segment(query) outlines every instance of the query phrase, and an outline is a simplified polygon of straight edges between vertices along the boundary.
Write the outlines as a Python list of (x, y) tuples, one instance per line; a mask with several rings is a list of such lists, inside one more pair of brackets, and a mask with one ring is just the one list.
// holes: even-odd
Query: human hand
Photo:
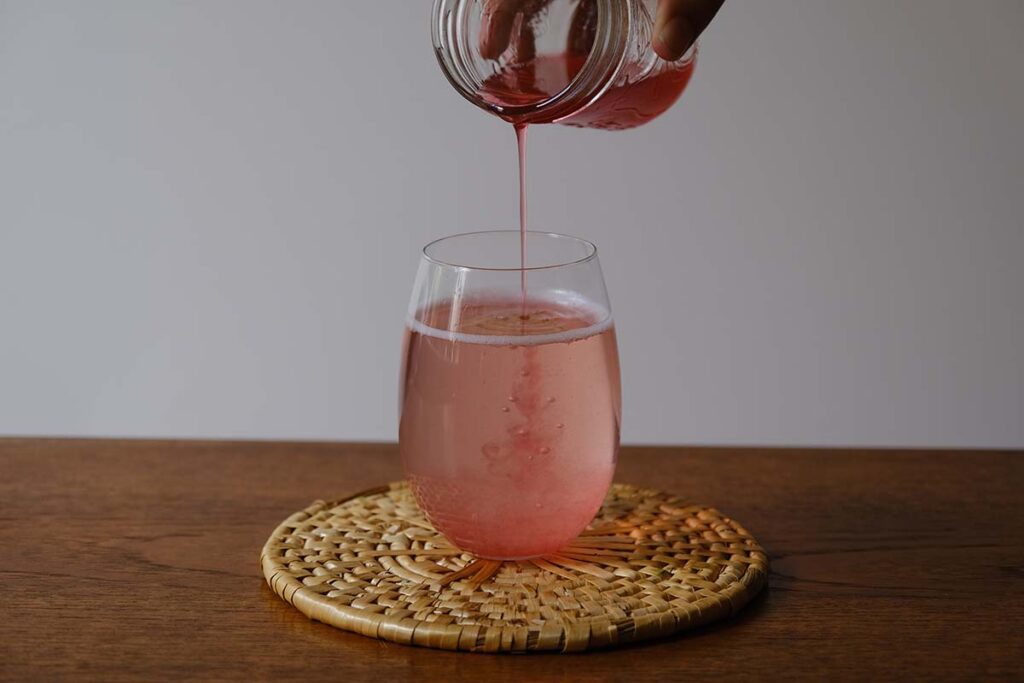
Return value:
[[(659, 56), (670, 61), (678, 60), (689, 49), (716, 14), (725, 0), (659, 0), (653, 34), (652, 47)], [(541, 11), (552, 0), (484, 0), (480, 48), (481, 55), (488, 59), (496, 59), (508, 48), (516, 17), (521, 14), (528, 18)], [(573, 34), (578, 29), (582, 30), (586, 22), (573, 20)], [(588, 1), (581, 0), (577, 10), (577, 15)], [(570, 34), (570, 43), (577, 37)]]

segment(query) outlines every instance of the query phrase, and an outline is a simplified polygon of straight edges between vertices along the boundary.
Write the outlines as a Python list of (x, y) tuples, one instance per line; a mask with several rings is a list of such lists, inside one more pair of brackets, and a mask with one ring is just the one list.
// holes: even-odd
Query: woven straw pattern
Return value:
[(340, 628), (399, 643), (466, 651), (581, 651), (668, 635), (728, 616), (741, 608), (767, 581), (767, 561), (764, 551), (740, 525), (716, 511), (665, 493), (615, 484), (590, 528), (559, 554), (520, 562), (482, 561), (453, 547), (426, 520), (405, 483), (397, 483), (336, 502), (317, 502), (283, 522), (267, 541), (260, 558), (266, 579), (275, 592), (309, 617)]

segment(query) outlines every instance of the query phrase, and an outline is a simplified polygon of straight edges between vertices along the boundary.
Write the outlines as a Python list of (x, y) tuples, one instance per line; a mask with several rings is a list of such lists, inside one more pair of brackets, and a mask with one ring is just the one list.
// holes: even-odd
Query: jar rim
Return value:
[(458, 93), (477, 106), (507, 120), (525, 124), (536, 122), (556, 122), (580, 111), (602, 96), (612, 85), (625, 64), (628, 28), (636, 18), (633, 3), (619, 0), (596, 0), (598, 21), (594, 44), (583, 65), (563, 89), (545, 99), (526, 105), (499, 105), (480, 97), (479, 85), (482, 80), (472, 78), (471, 58), (465, 53), (467, 49), (476, 49), (459, 43), (459, 21), (465, 21), (466, 8), (472, 4), (471, 0), (435, 0), (432, 13), (432, 38), (436, 57), (443, 73)]

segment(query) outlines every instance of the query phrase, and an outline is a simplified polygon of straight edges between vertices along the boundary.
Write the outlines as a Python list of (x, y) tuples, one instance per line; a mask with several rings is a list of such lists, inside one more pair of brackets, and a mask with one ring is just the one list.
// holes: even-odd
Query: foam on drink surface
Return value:
[(496, 298), (465, 300), (456, 303), (446, 301), (430, 305), (416, 312), (408, 321), (410, 329), (425, 335), (458, 342), (495, 345), (533, 345), (577, 341), (601, 333), (612, 326), (612, 318), (607, 310), (577, 295), (557, 296), (529, 297), (525, 302), (518, 298)]

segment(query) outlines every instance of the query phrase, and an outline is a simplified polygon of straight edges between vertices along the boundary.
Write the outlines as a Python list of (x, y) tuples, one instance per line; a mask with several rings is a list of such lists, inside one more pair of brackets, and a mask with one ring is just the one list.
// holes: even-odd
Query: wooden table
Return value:
[(0, 439), (0, 680), (155, 680), (159, 679), (353, 681), (464, 679), (477, 681), (612, 680), (703, 681), (861, 679), (1024, 679), (1024, 454), (994, 452), (624, 448), (617, 479), (681, 492), (714, 504), (741, 521), (767, 547), (772, 565), (769, 589), (735, 619), (670, 640), (584, 655), (497, 656), (442, 652), (384, 643), (313, 623), (275, 596), (262, 581), (258, 551), (277, 522), (314, 499), (334, 497), (400, 478), (394, 445)]

